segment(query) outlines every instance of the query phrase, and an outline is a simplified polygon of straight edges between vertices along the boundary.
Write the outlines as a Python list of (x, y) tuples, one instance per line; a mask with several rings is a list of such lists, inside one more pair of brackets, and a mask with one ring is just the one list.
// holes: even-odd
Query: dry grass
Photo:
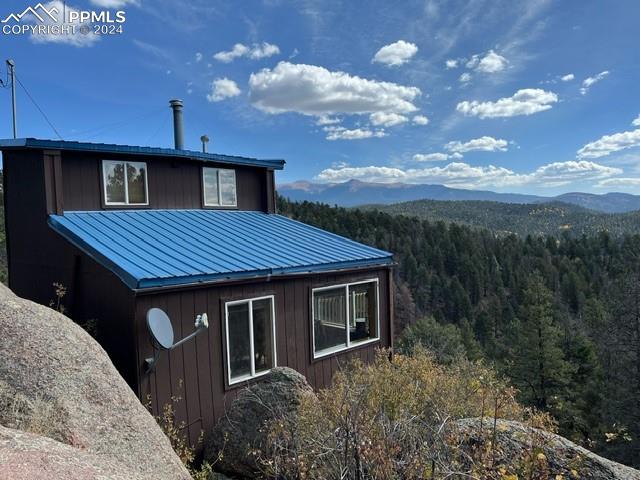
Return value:
[[(496, 461), (495, 428), (482, 429), (482, 435), (469, 444), (469, 435), (457, 426), (456, 420), (474, 417), (489, 425), (495, 425), (494, 418), (508, 419), (549, 430), (555, 426), (548, 416), (523, 408), (515, 399), (516, 391), (505, 383), (490, 369), (480, 363), (462, 361), (446, 366), (437, 364), (426, 351), (418, 351), (411, 356), (397, 355), (390, 362), (387, 352), (380, 352), (373, 364), (366, 365), (356, 361), (336, 376), (332, 387), (317, 394), (304, 396), (296, 421), (283, 418), (267, 426), (271, 432), (268, 444), (259, 452), (265, 477), (324, 479), (498, 478), (513, 478), (525, 468), (531, 473), (530, 459), (539, 446), (539, 438), (525, 439), (521, 458), (512, 458), (512, 466)], [(525, 478), (546, 478), (533, 473)]]
[(64, 443), (68, 443), (65, 433), (63, 411), (57, 403), (43, 396), (37, 396), (33, 398), (28, 397), (21, 393), (16, 391), (6, 383), (0, 380), (0, 424), (7, 427), (47, 437)]

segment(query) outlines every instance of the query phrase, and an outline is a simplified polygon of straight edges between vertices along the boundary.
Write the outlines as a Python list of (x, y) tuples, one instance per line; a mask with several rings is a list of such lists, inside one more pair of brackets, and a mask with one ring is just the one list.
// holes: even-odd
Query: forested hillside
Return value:
[(587, 236), (560, 235), (556, 237), (501, 235), (452, 223), (433, 222), (374, 211), (352, 210), (305, 202), (296, 204), (279, 197), (279, 211), (283, 214), (394, 253), (398, 264), (396, 297), (397, 331), (407, 328), (397, 345), (405, 349), (416, 341), (430, 346), (443, 361), (457, 352), (463, 352), (471, 358), (484, 358), (505, 373), (519, 389), (522, 401), (552, 413), (559, 422), (562, 434), (608, 457), (636, 467), (640, 466), (640, 235), (615, 235), (603, 232)]
[(607, 214), (560, 202), (550, 203), (528, 204), (501, 203), (489, 201), (451, 201), (420, 200), (389, 205), (374, 205), (359, 207), (364, 210), (379, 210), (387, 213), (414, 216), (433, 221), (455, 222), (475, 227), (485, 228), (498, 233), (515, 233), (521, 236), (532, 235), (560, 235), (565, 232), (575, 235), (592, 235), (604, 230), (616, 235), (627, 233), (640, 233), (640, 211), (625, 213)]

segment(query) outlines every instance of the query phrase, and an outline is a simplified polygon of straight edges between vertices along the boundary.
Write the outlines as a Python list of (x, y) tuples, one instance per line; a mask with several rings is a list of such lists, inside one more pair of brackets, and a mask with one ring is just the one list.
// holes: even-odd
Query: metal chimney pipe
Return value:
[(184, 142), (183, 119), (182, 111), (183, 107), (183, 101), (176, 99), (174, 99), (169, 102), (171, 107), (173, 111), (174, 135), (174, 139), (175, 149), (180, 150), (184, 150)]
[(203, 153), (207, 153), (207, 145), (209, 141), (209, 137), (205, 134), (200, 137), (200, 139), (202, 143), (202, 151)]

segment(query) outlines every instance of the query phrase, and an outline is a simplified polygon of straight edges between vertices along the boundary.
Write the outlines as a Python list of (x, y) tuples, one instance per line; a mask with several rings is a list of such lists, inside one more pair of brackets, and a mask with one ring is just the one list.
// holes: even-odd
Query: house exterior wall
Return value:
[[(149, 400), (154, 414), (160, 413), (164, 405), (171, 402), (171, 396), (183, 399), (175, 405), (177, 420), (186, 422), (191, 443), (196, 446), (201, 430), (208, 431), (223, 414), (225, 409), (248, 382), (228, 386), (226, 364), (226, 346), (224, 328), (224, 302), (274, 295), (277, 366), (289, 366), (304, 375), (315, 389), (330, 386), (332, 375), (354, 357), (368, 362), (373, 359), (376, 348), (392, 346), (392, 277), (390, 267), (340, 273), (308, 275), (292, 278), (250, 283), (193, 288), (164, 293), (140, 294), (136, 297), (135, 325), (137, 348), (138, 382), (138, 394), (143, 401)], [(377, 278), (379, 284), (380, 340), (317, 359), (313, 358), (311, 341), (311, 289), (320, 287), (353, 282)], [(154, 351), (146, 323), (146, 312), (154, 306), (166, 311), (172, 320), (176, 341), (194, 331), (194, 321), (196, 314), (206, 312), (209, 318), (209, 329), (173, 351), (161, 353), (155, 369), (151, 374), (145, 373), (144, 359), (153, 356)]]
[[(203, 208), (202, 175), (202, 167), (233, 168), (236, 172), (238, 210), (247, 210), (273, 212), (274, 206), (271, 200), (273, 184), (267, 180), (273, 176), (273, 171), (258, 167), (220, 165), (166, 157), (148, 157), (137, 155), (110, 155), (85, 152), (62, 151), (62, 174), (64, 209), (70, 211), (100, 210), (104, 208), (102, 181), (102, 160), (127, 160), (147, 163), (149, 200), (149, 205), (145, 207), (136, 206), (135, 208), (160, 209), (196, 209)], [(123, 206), (105, 208), (118, 209)]]
[(56, 299), (53, 283), (59, 283), (67, 289), (61, 303), (66, 314), (80, 325), (90, 321), (96, 324), (97, 339), (127, 382), (135, 389), (136, 385), (135, 350), (133, 330), (134, 295), (115, 275), (98, 264), (94, 260), (61, 237), (48, 226), (46, 217), (56, 209), (56, 199), (60, 197), (53, 188), (53, 182), (55, 155), (35, 151), (5, 152), (3, 157), (5, 220), (9, 274), (9, 287), (19, 296), (47, 306)]

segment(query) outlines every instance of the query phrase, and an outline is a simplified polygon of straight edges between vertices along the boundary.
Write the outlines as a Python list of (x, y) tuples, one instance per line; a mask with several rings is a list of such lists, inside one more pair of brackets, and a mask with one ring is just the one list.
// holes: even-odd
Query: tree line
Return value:
[(561, 434), (609, 458), (640, 468), (640, 235), (614, 235), (604, 231), (588, 235), (528, 236), (504, 235), (455, 224), (387, 214), (376, 210), (360, 211), (307, 202), (295, 203), (278, 197), (278, 210), (282, 214), (393, 253), (396, 263), (396, 332), (402, 332), (396, 343), (398, 349), (410, 349), (416, 344), (428, 346), (443, 363), (458, 355), (491, 363), (519, 389), (520, 401), (552, 414), (558, 422)]

